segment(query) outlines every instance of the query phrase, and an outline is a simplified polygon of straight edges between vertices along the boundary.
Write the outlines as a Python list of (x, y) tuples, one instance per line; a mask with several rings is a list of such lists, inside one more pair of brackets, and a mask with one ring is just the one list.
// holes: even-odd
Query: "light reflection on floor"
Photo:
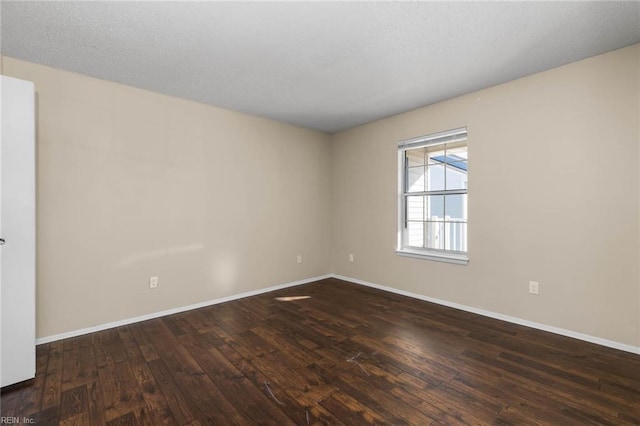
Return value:
[(310, 296), (288, 296), (284, 297), (276, 297), (275, 300), (282, 301), (294, 301), (308, 299), (312, 297)]

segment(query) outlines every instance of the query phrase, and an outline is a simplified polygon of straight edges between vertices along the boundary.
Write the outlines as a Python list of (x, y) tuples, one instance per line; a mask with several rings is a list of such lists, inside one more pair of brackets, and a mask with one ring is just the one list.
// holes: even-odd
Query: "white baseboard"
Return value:
[(331, 277), (357, 284), (374, 288), (409, 297), (434, 303), (504, 321), (573, 338), (600, 345), (636, 354), (640, 354), (640, 347), (630, 345), (564, 329), (518, 318), (464, 305), (401, 290), (394, 288), (372, 283), (358, 279), (331, 273)]
[(445, 306), (528, 327), (557, 334), (616, 349), (640, 355), (640, 347), (630, 345), (564, 329), (522, 319), (460, 304), (397, 289), (338, 274), (326, 274), (297, 281), (273, 286), (258, 290), (241, 293), (221, 298), (215, 299), (144, 315), (81, 329), (35, 339), (37, 345), (82, 335), (169, 315), (203, 307), (222, 303), (286, 288), (309, 283), (329, 278), (334, 278), (369, 287)]
[(325, 279), (332, 276), (329, 274), (305, 279), (293, 282), (277, 285), (262, 289), (237, 294), (226, 297), (206, 301), (186, 306), (183, 306), (162, 311), (117, 321), (107, 323), (95, 326), (44, 337), (36, 339), (36, 345), (42, 344), (104, 330), (147, 320), (165, 316), (190, 310), (244, 298), (286, 288), (300, 285)]

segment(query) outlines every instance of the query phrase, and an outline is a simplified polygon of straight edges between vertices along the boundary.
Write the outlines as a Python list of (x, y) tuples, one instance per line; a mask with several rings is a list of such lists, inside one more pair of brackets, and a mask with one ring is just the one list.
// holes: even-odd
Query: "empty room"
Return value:
[(0, 424), (77, 425), (640, 425), (640, 2), (226, 2), (4, 1), (0, 1), (0, 327)]

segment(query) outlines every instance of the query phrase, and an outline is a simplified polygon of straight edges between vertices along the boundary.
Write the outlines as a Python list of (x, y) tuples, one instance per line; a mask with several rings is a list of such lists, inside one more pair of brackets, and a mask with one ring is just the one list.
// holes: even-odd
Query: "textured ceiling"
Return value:
[(640, 2), (469, 2), (268, 2), (1, 2), (1, 54), (79, 73), (328, 132), (334, 132), (632, 44), (640, 42)]

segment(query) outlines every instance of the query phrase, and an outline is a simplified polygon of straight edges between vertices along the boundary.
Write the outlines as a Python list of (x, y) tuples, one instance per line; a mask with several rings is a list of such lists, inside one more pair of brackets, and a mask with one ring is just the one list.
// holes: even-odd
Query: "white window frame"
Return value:
[[(406, 226), (407, 222), (406, 217), (406, 197), (414, 194), (406, 191), (406, 157), (405, 152), (410, 149), (420, 148), (429, 146), (466, 141), (468, 147), (467, 129), (465, 127), (455, 129), (438, 133), (404, 140), (399, 142), (398, 147), (398, 231), (397, 248), (396, 252), (398, 255), (438, 261), (465, 265), (469, 262), (468, 251), (468, 245), (465, 252), (428, 248), (421, 248), (406, 246), (405, 243)], [(452, 194), (462, 192), (459, 190), (449, 192)], [(446, 195), (449, 191), (438, 191)], [(468, 188), (463, 192), (468, 194)], [(468, 226), (467, 228), (467, 239), (468, 237)]]

